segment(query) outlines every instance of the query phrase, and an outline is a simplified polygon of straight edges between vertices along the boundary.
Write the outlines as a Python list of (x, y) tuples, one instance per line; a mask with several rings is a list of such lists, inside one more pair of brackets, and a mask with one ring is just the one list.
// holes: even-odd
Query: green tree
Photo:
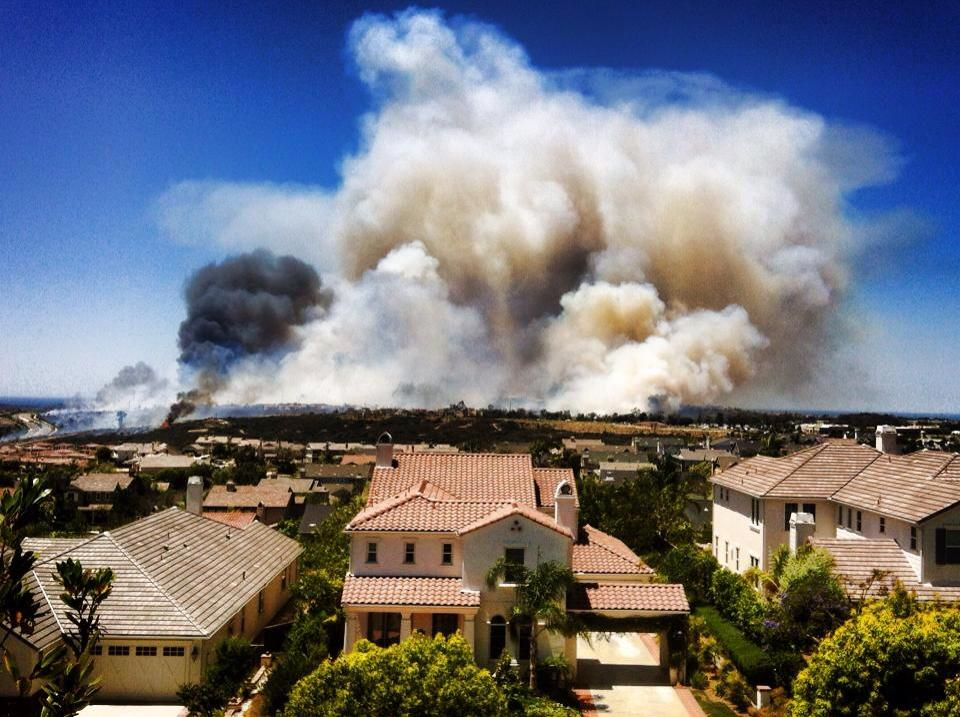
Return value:
[(213, 663), (205, 669), (201, 682), (181, 685), (176, 694), (187, 708), (190, 714), (199, 717), (207, 717), (221, 712), (226, 702), (239, 691), (246, 681), (254, 661), (255, 651), (247, 639), (240, 637), (229, 637), (220, 642), (217, 646)]
[(960, 714), (957, 680), (960, 675), (960, 609), (938, 604), (922, 606), (897, 583), (889, 596), (866, 607), (820, 643), (807, 665), (794, 682), (790, 713), (795, 717), (915, 715), (934, 717)]
[(478, 667), (467, 644), (460, 635), (428, 637), (415, 634), (398, 644), (387, 648), (380, 648), (364, 640), (357, 643), (353, 651), (333, 661), (323, 662), (318, 669), (300, 681), (293, 690), (284, 714), (288, 717), (367, 717), (371, 715), (406, 715), (476, 717), (499, 717), (506, 714), (506, 701), (489, 672)]
[(485, 576), (488, 587), (493, 588), (509, 575), (510, 582), (514, 584), (515, 600), (512, 610), (513, 617), (528, 633), (530, 649), (529, 662), (529, 686), (531, 690), (536, 689), (537, 669), (538, 637), (545, 632), (559, 632), (565, 635), (573, 635), (584, 631), (582, 627), (567, 611), (565, 603), (568, 590), (573, 587), (576, 578), (568, 566), (556, 561), (540, 561), (533, 570), (507, 562), (504, 558), (499, 558)]
[(267, 714), (276, 714), (284, 709), (292, 689), (301, 679), (315, 670), (328, 656), (327, 642), (328, 638), (324, 625), (326, 618), (322, 615), (305, 614), (298, 617), (284, 641), (283, 650), (278, 663), (270, 673), (263, 692)]

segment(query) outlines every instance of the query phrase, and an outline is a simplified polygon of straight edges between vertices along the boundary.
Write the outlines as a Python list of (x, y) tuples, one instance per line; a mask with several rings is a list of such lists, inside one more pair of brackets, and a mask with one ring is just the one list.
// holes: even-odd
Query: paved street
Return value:
[(590, 642), (582, 638), (578, 639), (578, 672), (577, 685), (579, 694), (589, 693), (594, 711), (584, 711), (588, 715), (607, 715), (614, 717), (704, 717), (704, 714), (688, 691), (670, 686), (667, 671), (659, 667), (656, 645), (653, 636), (629, 633), (604, 636), (598, 633), (591, 636)]

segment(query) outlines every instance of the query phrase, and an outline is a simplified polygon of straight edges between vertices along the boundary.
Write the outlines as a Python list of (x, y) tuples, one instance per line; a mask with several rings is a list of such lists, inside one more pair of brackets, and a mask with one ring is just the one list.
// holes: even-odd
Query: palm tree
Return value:
[(534, 570), (508, 562), (501, 557), (488, 571), (486, 581), (489, 588), (494, 588), (506, 577), (513, 586), (516, 596), (511, 616), (521, 625), (529, 628), (529, 686), (532, 691), (536, 689), (537, 648), (538, 638), (543, 632), (558, 632), (566, 636), (584, 633), (584, 628), (573, 616), (567, 613), (565, 606), (567, 592), (575, 584), (575, 576), (568, 566), (556, 561), (539, 562)]

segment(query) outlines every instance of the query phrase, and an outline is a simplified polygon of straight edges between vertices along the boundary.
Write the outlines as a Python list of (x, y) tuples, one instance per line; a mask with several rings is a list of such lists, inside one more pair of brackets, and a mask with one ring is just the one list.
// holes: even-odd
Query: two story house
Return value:
[[(345, 651), (363, 637), (381, 646), (392, 645), (416, 631), (429, 634), (461, 632), (481, 665), (491, 665), (505, 648), (519, 661), (527, 660), (529, 649), (523, 630), (509, 623), (515, 591), (509, 581), (489, 588), (485, 575), (498, 558), (533, 569), (539, 561), (558, 561), (572, 568), (578, 583), (567, 599), (567, 610), (617, 617), (658, 617), (689, 612), (682, 586), (651, 582), (654, 573), (624, 543), (578, 520), (578, 500), (572, 470), (534, 467), (528, 454), (507, 454), (394, 452), (388, 435), (380, 439), (366, 507), (345, 528), (351, 539), (349, 568), (341, 600), (346, 613)], [(542, 655), (561, 654), (576, 666), (576, 640), (545, 634), (538, 646)]]
[(925, 599), (938, 594), (945, 599), (960, 597), (960, 455), (926, 450), (906, 455), (895, 454), (895, 437), (886, 426), (878, 428), (876, 448), (841, 439), (831, 439), (788, 456), (777, 458), (757, 456), (713, 476), (713, 552), (721, 565), (740, 573), (753, 566), (768, 570), (770, 553), (778, 546), (799, 538), (830, 551), (851, 592), (860, 590), (863, 583), (870, 581), (875, 567), (888, 575), (871, 586), (874, 593), (898, 579)]

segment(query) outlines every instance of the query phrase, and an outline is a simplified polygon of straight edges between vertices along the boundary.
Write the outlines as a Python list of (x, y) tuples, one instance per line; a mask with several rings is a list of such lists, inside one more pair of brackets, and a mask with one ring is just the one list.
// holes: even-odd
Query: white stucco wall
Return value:
[[(749, 568), (751, 556), (759, 558), (763, 567), (763, 538), (765, 526), (764, 521), (759, 526), (751, 524), (751, 495), (730, 488), (729, 499), (720, 497), (720, 486), (714, 486), (713, 519), (713, 537), (712, 550), (720, 564), (732, 571), (742, 572)], [(740, 552), (739, 569), (736, 558), (738, 547)]]
[[(444, 535), (415, 533), (356, 533), (351, 535), (350, 552), (350, 572), (356, 575), (372, 575), (460, 577), (462, 568), (462, 553), (458, 537), (448, 534)], [(442, 547), (444, 543), (453, 543), (453, 559), (451, 565), (442, 565)], [(415, 561), (412, 565), (404, 563), (404, 545), (409, 542), (415, 543)], [(370, 541), (378, 544), (376, 563), (366, 563), (367, 545)]]
[(960, 585), (960, 565), (936, 565), (936, 529), (943, 527), (954, 529), (960, 529), (960, 505), (935, 517), (921, 525), (919, 538), (922, 555), (922, 571), (921, 580), (936, 585)]

